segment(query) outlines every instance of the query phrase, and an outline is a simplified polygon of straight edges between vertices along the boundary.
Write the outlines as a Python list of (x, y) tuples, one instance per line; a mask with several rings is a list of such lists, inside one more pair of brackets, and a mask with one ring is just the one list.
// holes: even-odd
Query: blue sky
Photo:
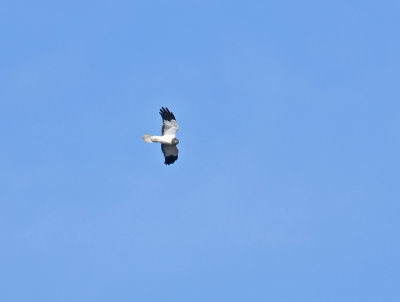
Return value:
[[(399, 301), (400, 263), (399, 223), (400, 78), (400, 4), (394, 1), (170, 1), (6, 1), (0, 4), (1, 63), (0, 76), (0, 183), (0, 301), (386, 301)], [(160, 146), (142, 143), (142, 133), (159, 133), (162, 122), (157, 110), (165, 105), (174, 112), (180, 125), (180, 158), (173, 166), (164, 166)]]

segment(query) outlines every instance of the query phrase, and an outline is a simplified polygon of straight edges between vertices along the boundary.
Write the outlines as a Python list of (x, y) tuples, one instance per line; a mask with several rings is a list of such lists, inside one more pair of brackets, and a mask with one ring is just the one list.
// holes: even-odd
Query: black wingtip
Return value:
[(169, 157), (165, 157), (165, 161), (164, 164), (167, 165), (173, 164), (178, 158), (177, 156), (167, 156)]
[(173, 113), (166, 107), (161, 107), (160, 112), (160, 114), (163, 120), (172, 121), (170, 120), (175, 120), (175, 117)]

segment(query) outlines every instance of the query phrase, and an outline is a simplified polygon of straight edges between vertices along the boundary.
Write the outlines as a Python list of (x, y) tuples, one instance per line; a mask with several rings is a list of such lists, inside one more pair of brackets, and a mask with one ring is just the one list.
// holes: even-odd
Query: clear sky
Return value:
[[(210, 1), (18, 1), (5, 0), (0, 5), (0, 140), (0, 302), (149, 301), (291, 301), (317, 302), (326, 301), (400, 301), (400, 225), (399, 218), (400, 185), (400, 5), (398, 1)], [(161, 120), (158, 112), (162, 105), (172, 110), (179, 121), (180, 157), (174, 165), (164, 166), (160, 145), (142, 143), (143, 133), (160, 134)]]

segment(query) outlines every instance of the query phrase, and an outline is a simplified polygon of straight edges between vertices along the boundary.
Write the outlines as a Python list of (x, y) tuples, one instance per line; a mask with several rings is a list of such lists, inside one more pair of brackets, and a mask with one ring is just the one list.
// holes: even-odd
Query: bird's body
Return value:
[(172, 144), (172, 141), (175, 137), (171, 135), (158, 136), (145, 134), (143, 138), (145, 142), (149, 143), (156, 142), (167, 144)]
[(174, 114), (167, 108), (161, 107), (160, 114), (163, 120), (162, 136), (158, 136), (147, 134), (143, 134), (143, 142), (149, 143), (158, 142), (162, 144), (162, 149), (165, 159), (165, 164), (169, 165), (173, 163), (177, 160), (179, 151), (176, 145), (180, 142), (176, 137), (176, 132), (180, 129), (176, 121)]

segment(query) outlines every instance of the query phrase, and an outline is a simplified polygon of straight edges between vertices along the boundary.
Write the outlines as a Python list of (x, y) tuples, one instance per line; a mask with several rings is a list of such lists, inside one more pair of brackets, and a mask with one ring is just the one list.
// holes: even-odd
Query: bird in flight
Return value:
[(165, 158), (164, 164), (169, 165), (174, 163), (178, 159), (178, 155), (179, 149), (178, 151), (177, 145), (179, 141), (176, 137), (176, 132), (180, 129), (173, 113), (167, 108), (162, 107), (159, 111), (163, 121), (162, 134), (161, 136), (156, 136), (148, 134), (143, 134), (143, 142), (150, 143), (157, 142), (161, 143), (161, 148)]

